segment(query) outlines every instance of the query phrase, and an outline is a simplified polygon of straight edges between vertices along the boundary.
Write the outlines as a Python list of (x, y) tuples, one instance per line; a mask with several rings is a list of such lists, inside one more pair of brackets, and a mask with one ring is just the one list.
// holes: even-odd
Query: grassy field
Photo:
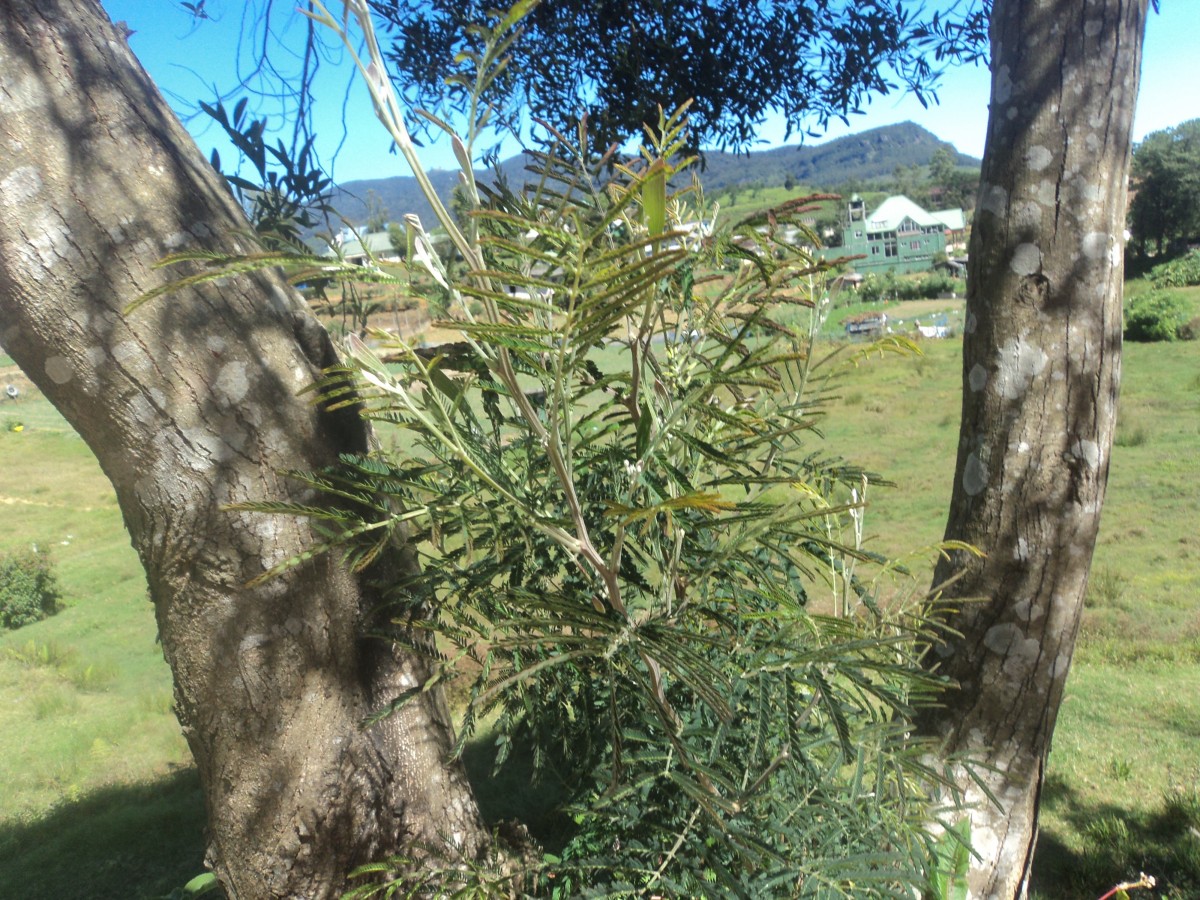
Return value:
[[(89, 450), (46, 402), (26, 388), (18, 401), (0, 402), (0, 550), (22, 550), (33, 544), (52, 553), (67, 609), (51, 619), (0, 637), (0, 898), (152, 897), (164, 895), (202, 867), (202, 800), (173, 711), (169, 672), (163, 660), (141, 567), (130, 545), (112, 490)], [(0, 356), (0, 387), (17, 380)]]
[[(1043, 830), (1033, 885), (1043, 899), (1098, 897), (1106, 888), (1142, 869), (1173, 886), (1161, 896), (1200, 898), (1200, 537), (1195, 530), (1200, 490), (1200, 342), (1167, 345), (1126, 344), (1121, 406), (1107, 497), (1087, 601), (1082, 634), (1055, 736), (1043, 808)], [(901, 555), (941, 538), (953, 475), (960, 398), (959, 341), (926, 342), (922, 357), (881, 359), (846, 378), (825, 430), (830, 446), (897, 483), (895, 488), (873, 488), (865, 527), (874, 548), (889, 555)]]
[[(24, 384), (19, 401), (0, 401), (0, 550), (51, 547), (68, 604), (64, 612), (45, 622), (0, 636), (0, 898), (163, 898), (202, 868), (203, 814), (200, 795), (171, 707), (171, 691), (139, 565), (129, 545), (112, 492), (90, 453), (49, 405)], [(1106, 506), (1079, 649), (1061, 714), (1045, 794), (1044, 828), (1034, 886), (1042, 900), (1094, 897), (1141, 868), (1174, 886), (1155, 896), (1200, 897), (1200, 538), (1195, 529), (1200, 490), (1200, 343), (1127, 346), (1120, 420)], [(922, 357), (882, 359), (863, 364), (844, 377), (824, 429), (829, 447), (895, 481), (895, 488), (871, 487), (867, 526), (872, 548), (900, 555), (940, 539), (953, 471), (958, 412), (959, 342), (926, 342)], [(902, 319), (954, 311), (954, 303), (935, 309), (901, 304)], [(0, 356), (0, 388), (19, 377)]]

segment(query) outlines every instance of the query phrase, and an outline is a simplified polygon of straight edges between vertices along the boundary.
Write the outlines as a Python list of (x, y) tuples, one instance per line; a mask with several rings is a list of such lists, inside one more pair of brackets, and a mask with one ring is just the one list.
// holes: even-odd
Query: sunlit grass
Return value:
[[(21, 433), (0, 429), (0, 550), (23, 549), (33, 542), (52, 551), (67, 608), (55, 617), (0, 639), (0, 897), (159, 897), (200, 870), (202, 808), (194, 777), (169, 775), (189, 758), (171, 710), (171, 689), (142, 575), (110, 488), (89, 451), (48, 404), (30, 392), (0, 408), (0, 422), (15, 415), (28, 425)], [(1200, 484), (1200, 343), (1127, 346), (1121, 407), (1108, 494), (1078, 652), (1058, 724), (1045, 795), (1043, 839), (1035, 883), (1043, 898), (1097, 897), (1141, 859), (1161, 864), (1160, 880), (1174, 876), (1180, 885), (1200, 869), (1200, 851), (1179, 836), (1197, 824), (1195, 794), (1200, 768), (1200, 542), (1195, 526)], [(919, 358), (886, 357), (850, 370), (837, 384), (838, 399), (822, 423), (827, 446), (896, 483), (896, 487), (870, 486), (866, 546), (892, 556), (934, 543), (942, 537), (953, 472), (959, 410), (961, 343), (930, 340)], [(32, 656), (46, 663), (20, 659), (32, 641)]]

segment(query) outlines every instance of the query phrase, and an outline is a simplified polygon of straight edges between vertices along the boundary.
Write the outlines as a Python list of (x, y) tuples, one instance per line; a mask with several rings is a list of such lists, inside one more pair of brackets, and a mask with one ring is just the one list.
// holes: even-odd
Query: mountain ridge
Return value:
[[(850, 184), (891, 177), (897, 167), (926, 165), (936, 150), (943, 147), (955, 153), (958, 165), (978, 168), (980, 160), (958, 152), (957, 148), (915, 123), (907, 122), (874, 128), (817, 145), (791, 145), (740, 154), (705, 150), (698, 175), (707, 195), (741, 185), (775, 186), (785, 184), (789, 176), (796, 184), (818, 189), (835, 189)], [(412, 176), (394, 176), (386, 178), (352, 180), (336, 188), (332, 204), (346, 219), (357, 224), (365, 222), (369, 215), (368, 201), (373, 196), (374, 208), (384, 210), (386, 219), (399, 222), (407, 212), (416, 213), (427, 226), (432, 221), (432, 211)], [(435, 169), (426, 173), (441, 197), (448, 197), (458, 181), (458, 171)], [(526, 166), (526, 155), (519, 154), (499, 163), (498, 170), (515, 184)], [(481, 182), (489, 181), (495, 169), (476, 173)]]

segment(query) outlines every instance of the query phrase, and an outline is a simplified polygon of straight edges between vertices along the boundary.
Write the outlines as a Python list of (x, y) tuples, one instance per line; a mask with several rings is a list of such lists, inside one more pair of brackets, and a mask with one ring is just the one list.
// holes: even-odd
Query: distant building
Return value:
[(842, 321), (846, 335), (852, 338), (867, 338), (876, 337), (884, 334), (887, 327), (888, 318), (886, 314), (873, 312), (849, 316)]
[(965, 216), (960, 208), (929, 213), (905, 196), (894, 196), (887, 199), (869, 216), (863, 200), (856, 195), (849, 201), (842, 248), (838, 248), (839, 255), (863, 255), (863, 259), (855, 260), (852, 264), (857, 271), (864, 273), (893, 271), (899, 274), (931, 269), (936, 254), (945, 254), (948, 248), (961, 244), (965, 238)]
[[(393, 245), (390, 234), (386, 231), (369, 233), (355, 236), (354, 232), (345, 229), (337, 238), (335, 242), (340, 250), (342, 258), (353, 265), (365, 265), (369, 258), (367, 250), (374, 259), (381, 262), (398, 262), (402, 260), (402, 256)], [(333, 255), (331, 250), (328, 255)]]

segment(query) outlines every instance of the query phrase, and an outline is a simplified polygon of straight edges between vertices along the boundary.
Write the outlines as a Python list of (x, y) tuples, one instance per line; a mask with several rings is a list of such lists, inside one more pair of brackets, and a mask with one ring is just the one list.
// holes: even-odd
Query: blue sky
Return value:
[[(210, 19), (197, 23), (175, 0), (101, 0), (110, 16), (135, 30), (129, 45), (181, 115), (206, 155), (216, 145), (225, 160), (233, 156), (214, 127), (202, 116), (187, 116), (198, 100), (213, 100), (216, 91), (230, 91), (237, 85), (237, 73), (250, 73), (256, 56), (254, 42), (244, 37), (248, 25), (267, 0), (205, 0)], [(1161, 0), (1162, 14), (1151, 16), (1147, 30), (1141, 88), (1135, 125), (1135, 138), (1200, 116), (1200, 53), (1200, 0)], [(375, 120), (364, 89), (353, 80), (349, 59), (333, 45), (322, 63), (314, 96), (320, 155), (338, 181), (408, 174), (401, 159), (388, 153), (389, 139)], [(966, 153), (981, 157), (986, 132), (989, 77), (985, 68), (968, 66), (947, 70), (939, 90), (940, 104), (925, 109), (911, 96), (876, 97), (862, 115), (851, 116), (850, 126), (834, 121), (822, 141), (891, 123), (914, 121)], [(299, 59), (280, 51), (283, 45), (302, 37), (302, 21), (288, 0), (274, 3), (274, 25), (282, 43), (275, 46), (273, 56), (287, 75), (299, 69)], [(431, 146), (424, 155), (427, 168), (455, 167), (450, 147)], [(783, 144), (783, 127), (769, 121), (762, 130), (763, 148)], [(274, 111), (263, 105), (258, 114), (271, 116)], [(949, 0), (932, 0), (931, 5), (942, 6)], [(822, 142), (806, 138), (808, 145)]]

